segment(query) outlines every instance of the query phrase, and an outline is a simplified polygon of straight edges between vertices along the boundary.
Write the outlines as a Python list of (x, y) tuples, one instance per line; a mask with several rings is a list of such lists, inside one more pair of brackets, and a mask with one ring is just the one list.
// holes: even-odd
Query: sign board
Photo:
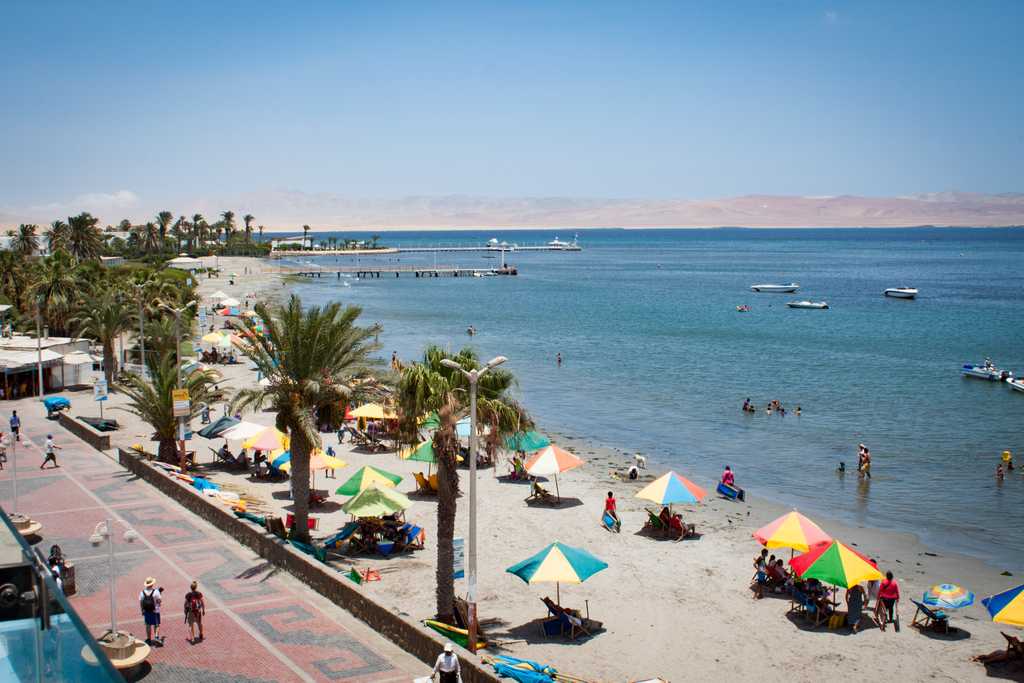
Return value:
[(97, 379), (94, 385), (94, 401), (104, 401), (108, 400), (108, 387), (106, 379)]
[(454, 567), (453, 579), (459, 579), (464, 578), (465, 574), (464, 543), (464, 538), (453, 538), (453, 569)]
[(198, 319), (199, 326), (201, 331), (206, 329), (207, 322), (207, 318), (206, 309), (201, 307), (199, 310)]
[(173, 417), (188, 417), (190, 414), (190, 401), (189, 394), (187, 389), (172, 389)]

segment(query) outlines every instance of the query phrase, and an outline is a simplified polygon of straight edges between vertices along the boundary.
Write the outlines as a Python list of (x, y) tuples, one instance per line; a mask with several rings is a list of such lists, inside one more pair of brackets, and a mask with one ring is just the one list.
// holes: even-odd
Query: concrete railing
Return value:
[(77, 437), (87, 442), (89, 445), (98, 450), (104, 451), (111, 449), (111, 440), (110, 433), (98, 431), (90, 425), (73, 416), (62, 411), (58, 413), (58, 423)]
[[(355, 616), (406, 651), (432, 666), (445, 642), (421, 624), (406, 619), (370, 599), (338, 571), (296, 550), (280, 539), (250, 522), (238, 518), (222, 505), (202, 496), (193, 488), (171, 477), (133, 452), (118, 448), (118, 456), (120, 464), (183, 506), (253, 550), (269, 562), (287, 571), (319, 593)], [(494, 683), (498, 680), (491, 670), (478, 660), (460, 655), (463, 681), (467, 683)]]

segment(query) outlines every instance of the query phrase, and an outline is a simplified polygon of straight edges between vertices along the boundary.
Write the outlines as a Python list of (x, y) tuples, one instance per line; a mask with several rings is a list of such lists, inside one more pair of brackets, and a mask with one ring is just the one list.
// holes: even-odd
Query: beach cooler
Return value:
[(720, 482), (717, 487), (717, 492), (722, 496), (730, 500), (736, 501), (734, 500), (745, 501), (745, 493), (743, 489), (735, 488)]

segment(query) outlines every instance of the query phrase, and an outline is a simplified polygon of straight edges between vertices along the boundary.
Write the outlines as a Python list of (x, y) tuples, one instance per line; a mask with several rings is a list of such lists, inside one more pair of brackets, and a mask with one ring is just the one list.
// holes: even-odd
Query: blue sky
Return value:
[(1024, 63), (1019, 46), (1023, 2), (751, 2), (563, 2), (513, 3), (7, 2), (0, 12), (0, 208), (44, 206), (57, 210), (74, 201), (185, 203), (275, 189), (371, 198), (437, 195), (706, 198), (752, 193), (889, 195), (951, 189), (986, 192), (1021, 191), (1024, 174)]

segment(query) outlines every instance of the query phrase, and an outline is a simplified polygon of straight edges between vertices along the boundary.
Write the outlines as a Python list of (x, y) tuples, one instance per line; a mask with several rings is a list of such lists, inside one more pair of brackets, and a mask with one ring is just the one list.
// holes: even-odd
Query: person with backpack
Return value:
[[(204, 639), (203, 625), (202, 619), (205, 614), (205, 605), (203, 594), (197, 590), (197, 582), (193, 581), (190, 586), (190, 592), (186, 593), (184, 608), (185, 620), (189, 627), (191, 640), (193, 644)], [(197, 640), (195, 634), (195, 629), (198, 625), (199, 635)]]
[(146, 630), (146, 644), (162, 646), (164, 639), (159, 635), (160, 623), (160, 611), (163, 588), (156, 588), (156, 578), (148, 577), (144, 583), (144, 588), (139, 595), (140, 608), (145, 622)]

